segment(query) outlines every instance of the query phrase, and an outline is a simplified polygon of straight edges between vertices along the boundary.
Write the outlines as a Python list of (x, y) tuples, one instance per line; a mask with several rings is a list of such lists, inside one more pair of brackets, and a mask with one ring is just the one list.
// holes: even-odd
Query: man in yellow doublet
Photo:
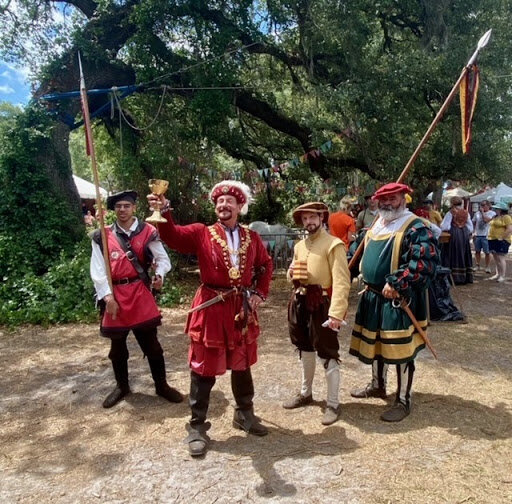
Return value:
[(299, 351), (299, 356), (302, 366), (302, 385), (300, 393), (282, 405), (288, 409), (297, 408), (313, 402), (312, 389), (317, 354), (324, 367), (327, 384), (327, 404), (322, 421), (323, 425), (330, 425), (338, 419), (340, 411), (339, 394), (340, 377), (338, 332), (347, 311), (350, 286), (350, 276), (348, 268), (344, 243), (339, 239), (329, 235), (323, 227), (328, 218), (328, 210), (325, 204), (318, 202), (311, 202), (300, 206), (293, 211), (294, 221), (305, 228), (308, 232), (307, 238), (297, 243), (294, 249), (294, 258), (287, 277), (294, 283), (294, 293), (289, 305), (288, 319), (290, 339)]

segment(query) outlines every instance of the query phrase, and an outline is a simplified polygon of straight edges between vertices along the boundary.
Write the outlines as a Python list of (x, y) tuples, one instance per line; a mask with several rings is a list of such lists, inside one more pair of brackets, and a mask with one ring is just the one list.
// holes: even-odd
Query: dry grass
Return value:
[[(349, 328), (342, 335), (342, 417), (336, 424), (326, 428), (320, 424), (325, 387), (322, 367), (317, 368), (314, 406), (291, 411), (280, 408), (283, 400), (298, 391), (300, 374), (296, 356), (287, 336), (286, 314), (287, 288), (281, 278), (274, 283), (273, 294), (261, 312), (262, 329), (259, 363), (253, 368), (256, 387), (256, 410), (272, 431), (265, 439), (248, 436), (232, 428), (232, 398), (228, 376), (219, 377), (212, 394), (210, 413), (212, 445), (204, 460), (191, 460), (182, 441), (189, 412), (186, 404), (172, 405), (154, 396), (149, 371), (134, 340), (130, 338), (130, 378), (134, 393), (112, 410), (103, 410), (100, 403), (113, 384), (108, 358), (108, 342), (98, 336), (96, 326), (71, 325), (44, 329), (32, 326), (14, 333), (0, 332), (1, 424), (0, 430), (2, 483), (0, 487), (0, 502), (53, 503), (88, 502), (179, 502), (230, 503), (234, 502), (375, 503), (512, 503), (512, 319), (509, 312), (512, 283), (498, 284), (478, 276), (475, 285), (460, 287), (455, 294), (468, 316), (468, 324), (434, 324), (429, 332), (441, 358), (437, 362), (424, 350), (417, 362), (413, 413), (400, 424), (386, 424), (378, 420), (387, 403), (376, 399), (358, 401), (350, 397), (349, 389), (367, 383), (371, 370), (348, 355)], [(188, 389), (187, 340), (181, 333), (186, 309), (166, 310), (160, 339), (165, 349), (169, 381), (185, 393)], [(390, 372), (389, 383), (393, 390), (395, 375)], [(352, 318), (356, 301), (354, 292), (351, 301)]]

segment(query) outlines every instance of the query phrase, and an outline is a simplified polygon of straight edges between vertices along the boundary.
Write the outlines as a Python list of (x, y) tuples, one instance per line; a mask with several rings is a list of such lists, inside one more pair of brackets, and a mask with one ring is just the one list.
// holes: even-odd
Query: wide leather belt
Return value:
[(382, 288), (379, 288), (379, 286), (374, 285), (366, 283), (365, 284), (365, 290), (370, 291), (374, 293), (382, 296)]
[(113, 285), (124, 285), (128, 284), (133, 283), (140, 280), (140, 277), (135, 277), (129, 278), (125, 277), (117, 280), (113, 280)]

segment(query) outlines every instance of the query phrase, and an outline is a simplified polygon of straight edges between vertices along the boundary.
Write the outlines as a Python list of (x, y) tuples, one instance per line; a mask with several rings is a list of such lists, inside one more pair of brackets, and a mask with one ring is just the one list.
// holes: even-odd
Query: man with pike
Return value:
[(397, 373), (397, 390), (394, 405), (380, 416), (383, 421), (399, 422), (409, 415), (411, 407), (411, 391), (415, 367), (414, 360), (418, 352), (424, 348), (429, 339), (423, 339), (410, 317), (401, 306), (401, 301), (406, 300), (418, 326), (424, 331), (427, 326), (427, 309), (426, 294), (429, 283), (434, 277), (440, 259), (434, 236), (426, 223), (407, 209), (405, 195), (413, 192), (406, 184), (389, 183), (377, 190), (372, 198), (378, 201), (379, 218), (365, 236), (365, 245), (360, 268), (366, 288), (360, 299), (356, 315), (349, 352), (363, 362), (372, 365), (372, 381), (364, 388), (352, 391), (351, 395), (356, 398), (376, 397), (385, 399), (388, 364), (395, 364)]
[[(161, 315), (150, 288), (158, 290), (162, 287), (165, 274), (171, 269), (171, 264), (155, 228), (149, 224), (138, 220), (135, 216), (137, 193), (133, 191), (124, 191), (107, 197), (107, 209), (115, 211), (117, 219), (113, 225), (105, 229), (107, 241), (113, 288), (112, 293), (108, 280), (103, 253), (103, 246), (99, 229), (92, 233), (92, 253), (90, 265), (90, 272), (101, 307), (102, 315), (100, 330), (102, 335), (111, 339), (110, 357), (117, 385), (103, 402), (103, 407), (109, 408), (115, 405), (129, 393), (127, 336), (131, 330), (148, 361), (155, 385), (156, 393), (171, 402), (183, 402), (183, 397), (179, 392), (167, 384), (163, 351), (157, 337), (157, 328), (161, 323)], [(155, 276), (151, 282), (147, 272), (153, 262), (155, 266)]]
[(294, 285), (294, 292), (289, 305), (288, 319), (291, 342), (298, 348), (302, 369), (302, 386), (299, 394), (282, 405), (285, 409), (293, 409), (313, 403), (312, 388), (317, 354), (324, 368), (327, 385), (327, 403), (322, 421), (322, 425), (330, 425), (338, 419), (340, 413), (339, 392), (340, 378), (338, 333), (347, 310), (350, 285), (350, 276), (347, 263), (344, 241), (327, 233), (322, 224), (327, 222), (329, 215), (327, 206), (320, 202), (310, 202), (297, 207), (293, 213), (294, 222), (309, 232), (307, 238), (297, 243), (294, 249), (294, 258), (287, 275)]
[(231, 385), (236, 404), (233, 422), (234, 427), (258, 436), (266, 435), (268, 430), (255, 415), (253, 407), (254, 388), (250, 367), (257, 362), (257, 341), (260, 331), (256, 309), (267, 297), (272, 274), (272, 261), (258, 234), (238, 224), (238, 216), (246, 214), (251, 200), (250, 188), (238, 181), (226, 180), (215, 185), (210, 194), (218, 220), (215, 224), (209, 226), (199, 223), (181, 226), (175, 224), (169, 210), (169, 203), (163, 196), (147, 195), (151, 205), (159, 199), (163, 205), (162, 214), (168, 221), (158, 226), (163, 240), (171, 248), (182, 253), (196, 254), (199, 262), (201, 284), (195, 295), (185, 328), (190, 338), (189, 361), (191, 372), (191, 383), (189, 400), (192, 416), (187, 428), (189, 435), (186, 439), (191, 457), (206, 454), (209, 438), (206, 433), (211, 426), (206, 420), (211, 390), (218, 376), (231, 369)]

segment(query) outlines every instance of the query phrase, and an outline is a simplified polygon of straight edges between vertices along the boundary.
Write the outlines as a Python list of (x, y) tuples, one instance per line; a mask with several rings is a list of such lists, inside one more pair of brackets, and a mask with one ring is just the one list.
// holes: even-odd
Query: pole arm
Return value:
[(103, 254), (107, 279), (112, 295), (114, 295), (110, 263), (110, 256), (108, 248), (108, 244), (105, 227), (103, 207), (100, 191), (100, 186), (95, 154), (87, 95), (81, 61), (79, 52), (78, 57), (80, 73), (80, 94), (82, 103), (85, 129), (86, 129), (86, 139), (89, 145), (91, 161), (96, 197), (96, 205), (98, 213), (98, 217)]
[[(408, 175), (411, 168), (429, 138), (438, 124), (457, 92), (461, 82), (466, 75), (469, 69), (474, 63), (481, 49), (486, 46), (491, 35), (492, 29), (489, 29), (480, 39), (476, 49), (467, 63), (453, 87), (418, 145), (398, 178), (396, 182), (398, 183), (402, 183)], [(350, 270), (352, 268), (362, 253), (364, 246), (364, 239), (359, 245), (351, 259), (348, 266)], [(375, 219), (371, 227), (374, 225), (377, 219)]]
[(462, 71), (459, 77), (435, 117), (430, 126), (417, 147), (398, 178), (396, 183), (402, 183), (405, 179), (423, 147), (441, 119), (449, 105), (458, 91), (460, 84), (475, 61), (481, 49), (487, 45), (492, 31), (492, 29), (486, 32), (480, 39), (475, 51)]
[(468, 67), (464, 67), (458, 79), (451, 90), (445, 101), (439, 110), (431, 124), (418, 145), (404, 168), (397, 180), (397, 183), (402, 183), (406, 178), (412, 166), (416, 160), (427, 141), (440, 121), (446, 110), (457, 93), (459, 89), (460, 84), (468, 72)]

